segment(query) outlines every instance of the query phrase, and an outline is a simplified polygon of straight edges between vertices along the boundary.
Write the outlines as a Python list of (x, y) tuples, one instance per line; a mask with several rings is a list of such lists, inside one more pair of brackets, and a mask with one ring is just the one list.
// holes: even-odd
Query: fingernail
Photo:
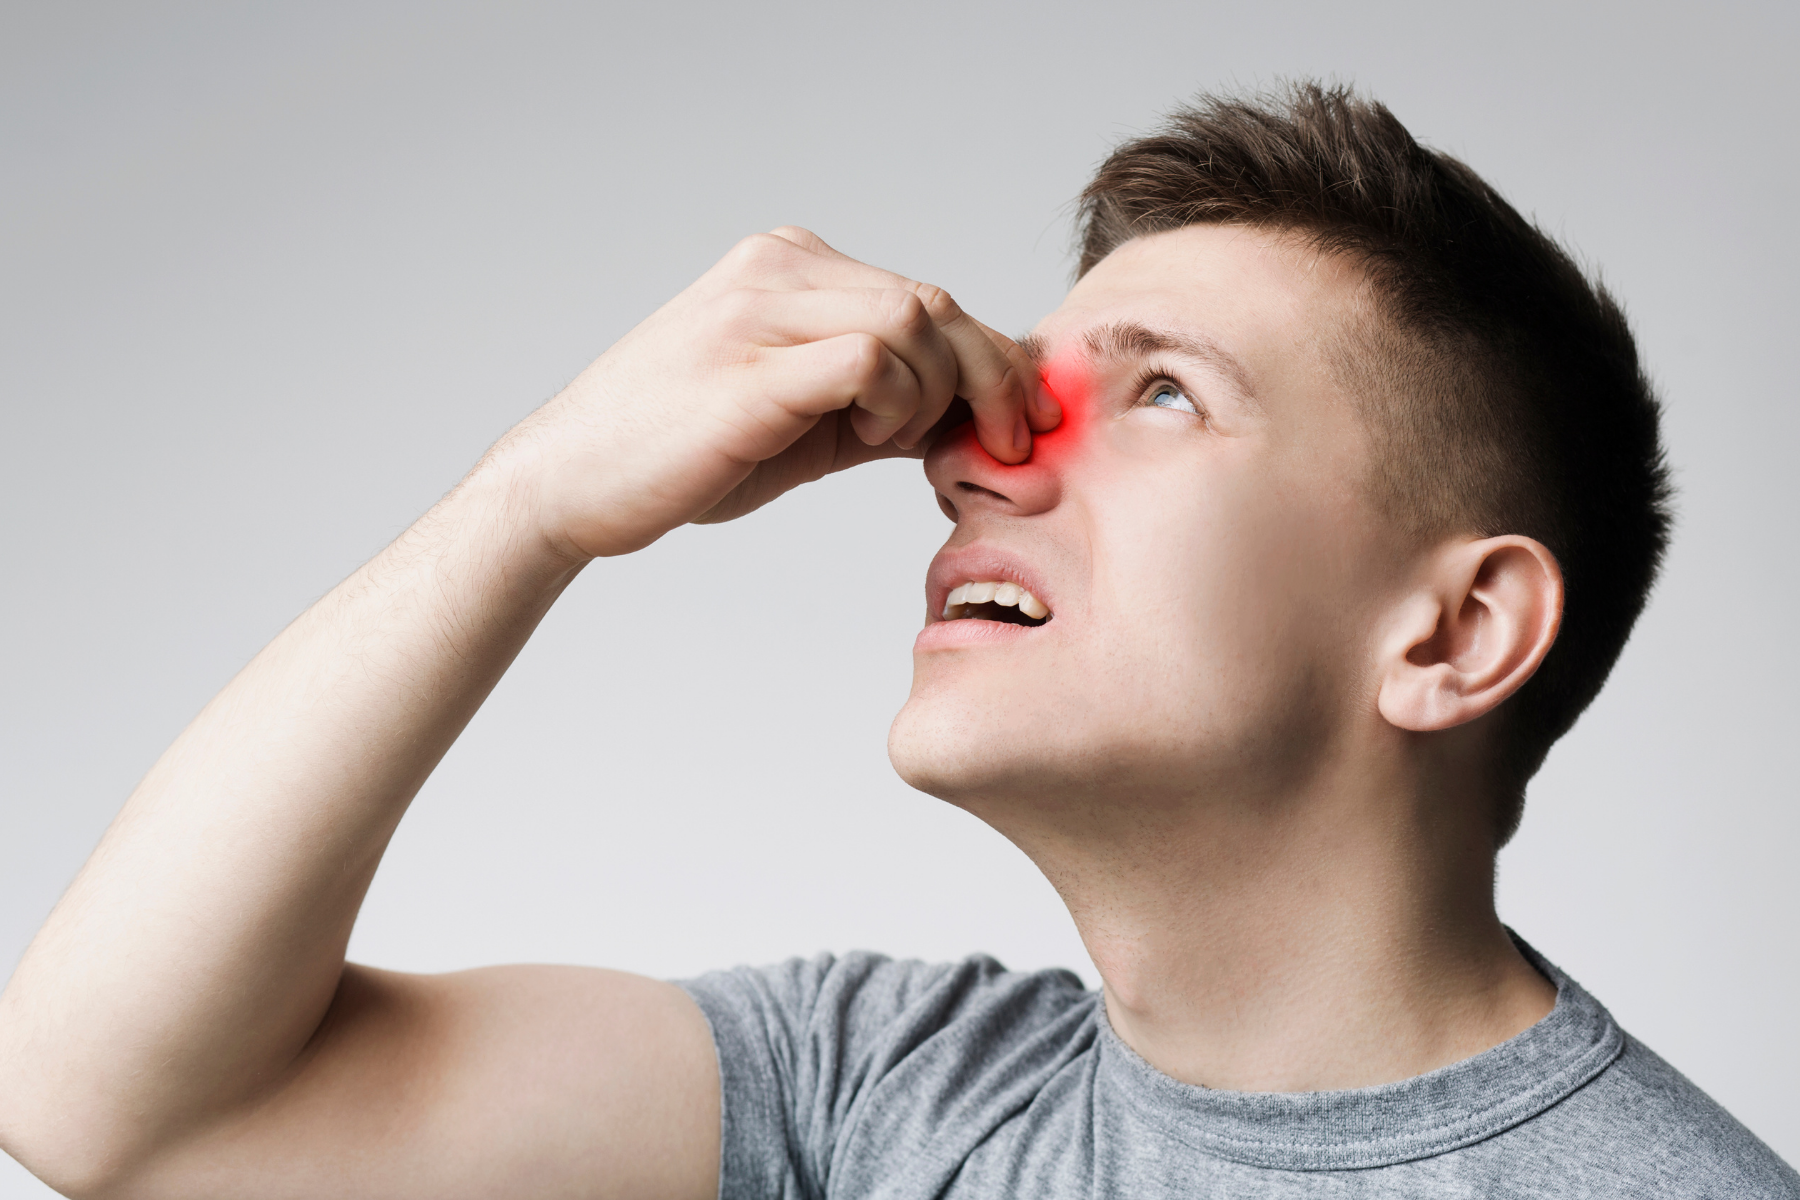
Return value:
[(1028, 452), (1031, 445), (1031, 431), (1026, 416), (1022, 412), (1017, 419), (1013, 435), (1013, 441), (1014, 449), (1022, 453)]
[(1034, 403), (1041, 423), (1049, 427), (1053, 427), (1060, 422), (1062, 415), (1060, 404), (1047, 387), (1040, 386), (1035, 390)]

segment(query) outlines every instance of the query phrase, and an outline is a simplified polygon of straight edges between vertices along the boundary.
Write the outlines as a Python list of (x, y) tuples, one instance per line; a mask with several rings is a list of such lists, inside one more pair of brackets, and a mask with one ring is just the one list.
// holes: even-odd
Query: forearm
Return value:
[(288, 627), (210, 703), (145, 777), (25, 956), (0, 1001), (0, 1143), (28, 1122), (130, 1154), (274, 1086), (312, 1035), (334, 995), (353, 918), (388, 840), (407, 805), (578, 568), (538, 537), (506, 467), (490, 461), (394, 543)]

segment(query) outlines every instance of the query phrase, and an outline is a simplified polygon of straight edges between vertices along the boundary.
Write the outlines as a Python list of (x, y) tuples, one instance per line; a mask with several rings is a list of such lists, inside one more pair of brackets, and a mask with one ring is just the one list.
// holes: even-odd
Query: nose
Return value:
[(974, 514), (1029, 516), (1054, 508), (1061, 498), (1062, 480), (1035, 450), (1032, 458), (1017, 466), (1001, 463), (986, 452), (976, 439), (974, 425), (970, 421), (947, 431), (938, 438), (924, 457), (925, 472), (948, 516), (957, 521)]

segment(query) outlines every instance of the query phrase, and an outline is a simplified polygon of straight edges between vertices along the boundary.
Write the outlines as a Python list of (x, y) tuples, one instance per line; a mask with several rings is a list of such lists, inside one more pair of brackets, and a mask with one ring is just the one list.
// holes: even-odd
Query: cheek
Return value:
[(1162, 679), (1169, 690), (1208, 710), (1207, 724), (1216, 724), (1229, 712), (1253, 709), (1265, 712), (1275, 690), (1296, 677), (1316, 653), (1319, 590), (1325, 585), (1310, 534), (1249, 480), (1219, 482), (1196, 489), (1193, 480), (1142, 471), (1112, 481), (1117, 499), (1097, 521), (1097, 599), (1109, 616), (1103, 627), (1129, 644), (1109, 647), (1112, 656), (1129, 655), (1138, 674)]

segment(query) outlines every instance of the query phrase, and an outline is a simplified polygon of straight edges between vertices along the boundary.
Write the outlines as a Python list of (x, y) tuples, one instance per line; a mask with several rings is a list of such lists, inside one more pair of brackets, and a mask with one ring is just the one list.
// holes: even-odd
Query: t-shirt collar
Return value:
[(1257, 1093), (1214, 1090), (1183, 1083), (1152, 1067), (1121, 1040), (1101, 1014), (1101, 1086), (1118, 1092), (1133, 1110), (1172, 1137), (1196, 1149), (1232, 1161), (1273, 1169), (1322, 1170), (1380, 1167), (1440, 1154), (1488, 1138), (1541, 1112), (1592, 1079), (1622, 1052), (1625, 1036), (1609, 1013), (1590, 994), (1514, 935), (1522, 954), (1557, 987), (1554, 1009), (1536, 1024), (1485, 1052), (1415, 1078), (1363, 1089), (1298, 1093)]

